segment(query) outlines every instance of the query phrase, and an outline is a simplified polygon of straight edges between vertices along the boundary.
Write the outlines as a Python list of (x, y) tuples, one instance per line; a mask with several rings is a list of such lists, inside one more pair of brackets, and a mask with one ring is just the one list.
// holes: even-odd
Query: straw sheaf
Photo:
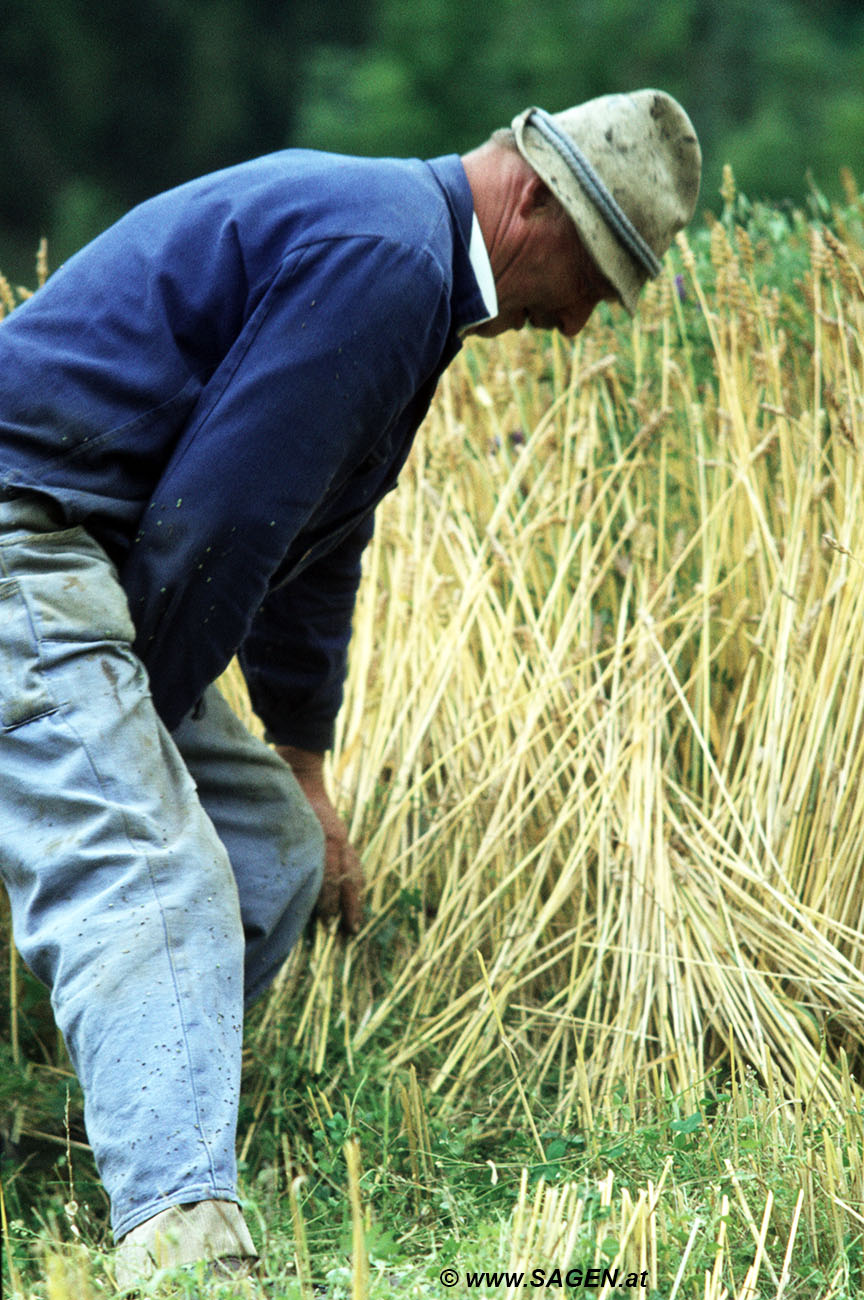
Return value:
[[(324, 1070), (328, 1035), (336, 1022), (350, 1062), (383, 1035), (394, 1064), (419, 1067), (442, 1115), (483, 1094), (490, 1119), (512, 1122), (539, 1103), (562, 1123), (586, 1122), (616, 1087), (636, 1094), (701, 1088), (712, 1072), (745, 1060), (780, 1094), (832, 1109), (846, 1084), (834, 1063), (842, 1048), (856, 1061), (864, 1035), (864, 905), (859, 866), (864, 857), (864, 627), (862, 417), (862, 302), (821, 259), (802, 288), (814, 302), (804, 367), (782, 331), (799, 308), (755, 284), (745, 261), (725, 299), (702, 283), (682, 237), (688, 304), (658, 283), (629, 335), (600, 324), (571, 344), (520, 338), (472, 345), (447, 375), (396, 494), (386, 499), (366, 561), (332, 778), (369, 875), (368, 926), (343, 955), (332, 935), (319, 937), (310, 972), (289, 964), (284, 990), (310, 988), (294, 1039), (313, 1071)], [(710, 341), (713, 374), (698, 372), (682, 338), (695, 312)], [(387, 928), (386, 975), (374, 938)], [(842, 418), (822, 397), (842, 394)], [(726, 240), (723, 265), (738, 255)]]

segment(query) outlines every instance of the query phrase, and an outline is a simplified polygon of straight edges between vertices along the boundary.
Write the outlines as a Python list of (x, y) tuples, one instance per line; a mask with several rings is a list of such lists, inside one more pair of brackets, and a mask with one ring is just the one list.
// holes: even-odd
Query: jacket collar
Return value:
[[(497, 314), (497, 302), (489, 259), (475, 215), (471, 190), (460, 156), (453, 154), (429, 160), (428, 164), (445, 194), (453, 219), (454, 241), (452, 305), (454, 331), (459, 334)], [(471, 235), (476, 222), (476, 234)]]

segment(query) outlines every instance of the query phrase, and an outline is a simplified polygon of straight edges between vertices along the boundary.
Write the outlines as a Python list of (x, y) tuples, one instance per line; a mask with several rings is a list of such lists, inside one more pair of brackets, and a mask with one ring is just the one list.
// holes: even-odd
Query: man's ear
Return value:
[(519, 215), (523, 220), (527, 220), (537, 215), (546, 215), (557, 206), (557, 200), (551, 191), (539, 176), (532, 169), (526, 177), (520, 194), (519, 209)]

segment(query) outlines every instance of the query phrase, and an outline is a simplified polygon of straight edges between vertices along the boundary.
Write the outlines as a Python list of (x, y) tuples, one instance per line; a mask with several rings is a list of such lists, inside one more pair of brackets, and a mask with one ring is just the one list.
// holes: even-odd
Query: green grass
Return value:
[[(697, 1099), (669, 1096), (647, 1108), (622, 1095), (607, 1098), (593, 1130), (540, 1128), (546, 1158), (541, 1163), (526, 1130), (487, 1132), (475, 1107), (443, 1126), (428, 1112), (412, 1075), (393, 1076), (382, 1059), (351, 1089), (322, 1106), (323, 1094), (291, 1077), (273, 1077), (273, 1097), (290, 1111), (281, 1142), (270, 1123), (262, 1129), (243, 1178), (246, 1214), (265, 1261), (261, 1295), (305, 1298), (313, 1284), (326, 1285), (328, 1296), (352, 1296), (362, 1264), (368, 1276), (363, 1295), (439, 1296), (441, 1270), (486, 1271), (620, 1267), (622, 1278), (646, 1270), (656, 1286), (637, 1292), (653, 1300), (667, 1300), (686, 1254), (681, 1296), (693, 1296), (696, 1280), (717, 1276), (737, 1297), (754, 1262), (759, 1261), (759, 1295), (857, 1297), (862, 1286), (862, 1233), (853, 1232), (838, 1206), (854, 1177), (850, 1152), (860, 1164), (861, 1114), (814, 1123), (803, 1106), (768, 1098), (745, 1068), (736, 1079), (714, 1080)], [(7, 1294), (84, 1299), (106, 1293), (104, 1214), (86, 1153), (72, 1152), (71, 1189), (68, 1166), (62, 1162), (37, 1211), (18, 1178), (5, 1179), (8, 1222)], [(216, 1296), (244, 1291), (200, 1282), (193, 1273), (158, 1279), (141, 1290), (145, 1296)], [(354, 1177), (360, 1229), (352, 1221), (352, 1184), (345, 1153), (355, 1143), (359, 1168)], [(296, 1216), (300, 1215), (308, 1256), (297, 1250)], [(474, 1293), (501, 1296), (507, 1287), (470, 1287)]]

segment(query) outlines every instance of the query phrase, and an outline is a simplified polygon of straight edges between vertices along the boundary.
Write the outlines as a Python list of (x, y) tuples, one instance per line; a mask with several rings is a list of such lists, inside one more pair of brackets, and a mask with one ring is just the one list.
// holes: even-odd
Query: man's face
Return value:
[(522, 223), (516, 254), (496, 278), (499, 312), (496, 317), (471, 331), (484, 337), (492, 337), (510, 329), (521, 329), (526, 323), (541, 329), (556, 329), (569, 337), (575, 336), (584, 326), (599, 301), (617, 299), (615, 292), (584, 249), (575, 227), (560, 204), (543, 188), (540, 200)]

